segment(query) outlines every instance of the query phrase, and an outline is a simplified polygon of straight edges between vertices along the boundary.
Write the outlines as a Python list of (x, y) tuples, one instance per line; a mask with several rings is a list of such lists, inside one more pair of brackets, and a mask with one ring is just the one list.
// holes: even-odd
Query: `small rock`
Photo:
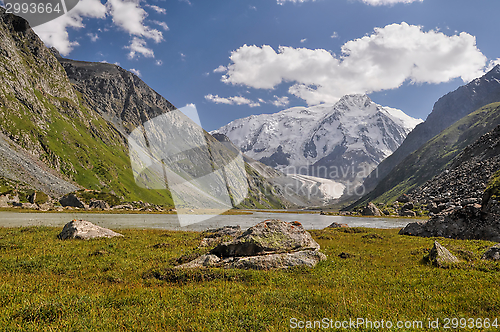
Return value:
[(338, 222), (334, 222), (327, 227), (329, 228), (343, 228), (350, 227), (347, 224), (337, 223)]
[(189, 269), (207, 267), (216, 267), (221, 261), (221, 260), (218, 256), (210, 254), (206, 254), (199, 257), (190, 262), (177, 266), (174, 268), (181, 269)]
[(86, 240), (105, 237), (106, 238), (119, 237), (124, 236), (120, 234), (113, 231), (96, 225), (90, 222), (82, 220), (73, 220), (65, 225), (62, 231), (57, 237), (62, 240), (71, 239), (81, 239)]
[(296, 252), (289, 253), (273, 254), (261, 256), (256, 256), (246, 257), (234, 260), (224, 267), (228, 268), (262, 270), (279, 269), (285, 269), (296, 266), (302, 266), (313, 267), (320, 261), (326, 260), (326, 256), (322, 253), (316, 250), (305, 250)]
[(482, 259), (487, 260), (500, 260), (500, 243), (491, 247), (483, 254)]
[(449, 264), (459, 263), (459, 259), (452, 254), (444, 247), (435, 240), (433, 247), (427, 256), (427, 260), (437, 267), (443, 268), (448, 267)]
[(411, 199), (410, 198), (407, 194), (404, 194), (400, 196), (397, 199), (397, 201), (402, 203), (406, 203), (410, 202)]
[(402, 210), (412, 210), (414, 208), (414, 204), (412, 202), (408, 202), (406, 203), (402, 206)]
[(110, 209), (109, 204), (106, 202), (102, 200), (92, 200), (89, 205), (89, 208), (93, 209), (108, 210)]
[(407, 217), (416, 217), (416, 212), (415, 212), (411, 210), (404, 210), (400, 212), (400, 216)]
[(352, 256), (351, 254), (344, 252), (343, 252), (339, 254), (338, 257), (344, 259), (351, 258)]

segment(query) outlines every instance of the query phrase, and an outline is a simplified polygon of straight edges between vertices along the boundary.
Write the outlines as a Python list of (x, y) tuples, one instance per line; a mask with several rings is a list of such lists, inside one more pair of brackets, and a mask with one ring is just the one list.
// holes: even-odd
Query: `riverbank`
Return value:
[(426, 264), (421, 260), (432, 246), (434, 239), (400, 236), (397, 229), (389, 230), (358, 228), (314, 230), (312, 235), (328, 258), (312, 269), (304, 268), (282, 271), (207, 270), (171, 273), (169, 269), (179, 262), (178, 257), (187, 257), (196, 250), (201, 238), (198, 232), (158, 230), (119, 230), (125, 237), (87, 241), (61, 241), (56, 238), (62, 227), (23, 227), (19, 228), (0, 228), (0, 325), (5, 330), (48, 331), (52, 330), (121, 331), (289, 331), (292, 323), (330, 319), (334, 322), (362, 318), (378, 321), (422, 321), (425, 325), (430, 320), (444, 322), (447, 317), (488, 318), (492, 323), (500, 311), (500, 291), (497, 285), (499, 263), (481, 261), (480, 256), (492, 242), (443, 239), (438, 240), (463, 261), (450, 269), (440, 269)]

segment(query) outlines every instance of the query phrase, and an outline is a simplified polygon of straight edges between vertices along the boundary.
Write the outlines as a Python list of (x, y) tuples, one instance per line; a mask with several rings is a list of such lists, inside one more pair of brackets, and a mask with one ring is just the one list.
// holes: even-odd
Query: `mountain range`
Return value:
[(421, 120), (412, 118), (401, 111), (393, 108), (381, 106), (375, 103), (366, 95), (346, 95), (333, 105), (321, 105), (309, 107), (295, 107), (273, 114), (262, 114), (236, 120), (212, 132), (226, 135), (241, 151), (252, 158), (289, 174), (309, 176), (330, 179), (345, 184), (358, 184), (384, 159), (397, 149), (407, 135)]

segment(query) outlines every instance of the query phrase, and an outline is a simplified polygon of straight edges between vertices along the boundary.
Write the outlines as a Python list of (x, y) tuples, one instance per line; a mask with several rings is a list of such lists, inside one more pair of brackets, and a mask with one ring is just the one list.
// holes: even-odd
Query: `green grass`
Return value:
[[(200, 233), (157, 230), (123, 230), (124, 238), (87, 241), (59, 241), (56, 237), (60, 229), (44, 227), (0, 228), (0, 326), (6, 331), (288, 331), (291, 317), (300, 320), (317, 320), (325, 317), (338, 320), (361, 317), (376, 320), (423, 320), (450, 317), (497, 318), (500, 311), (499, 263), (480, 261), (480, 255), (493, 243), (482, 241), (464, 241), (445, 239), (438, 240), (463, 260), (451, 269), (440, 269), (424, 264), (423, 259), (434, 239), (399, 236), (396, 230), (380, 230), (352, 228), (311, 231), (329, 258), (312, 269), (300, 268), (284, 271), (207, 270), (183, 272), (170, 270), (179, 257), (193, 254), (201, 237)], [(337, 257), (342, 251), (351, 255), (345, 259)]]

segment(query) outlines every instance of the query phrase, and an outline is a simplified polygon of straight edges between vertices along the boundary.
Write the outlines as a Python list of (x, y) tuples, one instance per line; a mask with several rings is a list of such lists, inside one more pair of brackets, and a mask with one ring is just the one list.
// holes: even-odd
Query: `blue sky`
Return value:
[(214, 130), (235, 119), (255, 114), (278, 112), (285, 108), (335, 102), (346, 93), (367, 93), (376, 103), (401, 109), (411, 116), (425, 119), (437, 99), (483, 73), (500, 60), (499, 30), (496, 17), (500, 9), (500, 1), (428, 0), (176, 0), (139, 1), (109, 0), (82, 0), (70, 14), (34, 28), (47, 45), (57, 47), (66, 57), (79, 60), (115, 63), (138, 74), (146, 83), (179, 108), (189, 104), (196, 104), (203, 127), (207, 130)]

